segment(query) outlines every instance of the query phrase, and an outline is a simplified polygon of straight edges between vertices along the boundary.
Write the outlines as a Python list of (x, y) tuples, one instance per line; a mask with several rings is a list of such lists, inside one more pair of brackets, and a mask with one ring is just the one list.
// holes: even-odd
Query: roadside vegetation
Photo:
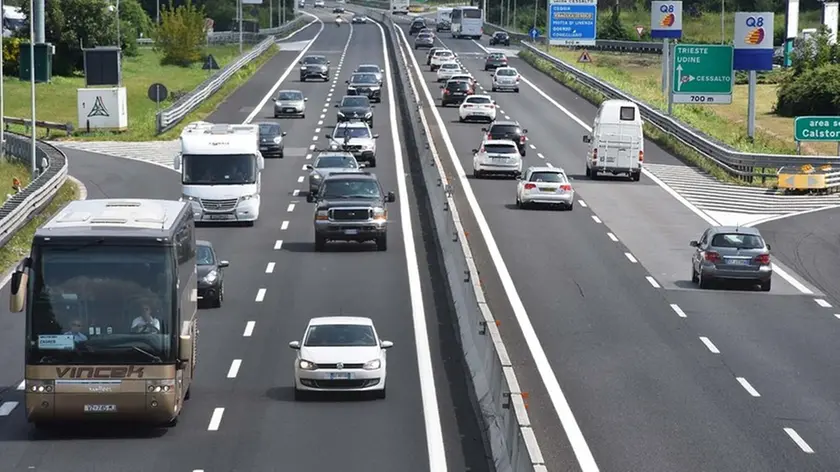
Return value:
[[(71, 123), (75, 129), (71, 136), (63, 136), (62, 132), (50, 131), (50, 137), (61, 139), (141, 141), (163, 138), (155, 135), (155, 116), (158, 106), (147, 97), (147, 89), (154, 83), (163, 83), (169, 91), (169, 97), (159, 105), (164, 108), (193, 89), (217, 71), (202, 69), (206, 57), (211, 54), (221, 68), (225, 67), (239, 55), (238, 45), (206, 46), (205, 19), (213, 9), (217, 31), (221, 22), (226, 28), (233, 21), (226, 2), (208, 1), (161, 5), (161, 22), (157, 27), (151, 16), (155, 14), (155, 2), (132, 0), (120, 0), (119, 30), (114, 10), (108, 0), (54, 0), (46, 3), (46, 21), (47, 41), (55, 45), (52, 82), (36, 84), (37, 119), (61, 123)], [(82, 44), (85, 48), (117, 44), (117, 30), (122, 48), (122, 80), (127, 90), (128, 130), (124, 132), (86, 132), (77, 124), (76, 89), (84, 87)], [(18, 80), (20, 49), (28, 44), (29, 25), (25, 24), (15, 37), (3, 42), (5, 115), (23, 118), (29, 117), (30, 97), (29, 82)], [(185, 121), (202, 119), (234, 90), (248, 79), (277, 52), (277, 48), (270, 48), (257, 59), (241, 70)], [(256, 28), (262, 26), (264, 15), (267, 28), (269, 22), (261, 7), (247, 11)], [(155, 47), (144, 47), (138, 44), (137, 38), (153, 38)], [(20, 6), (28, 18), (28, 3)], [(12, 126), (10, 130), (24, 132), (22, 127)], [(39, 136), (47, 136), (46, 130), (40, 129)]]

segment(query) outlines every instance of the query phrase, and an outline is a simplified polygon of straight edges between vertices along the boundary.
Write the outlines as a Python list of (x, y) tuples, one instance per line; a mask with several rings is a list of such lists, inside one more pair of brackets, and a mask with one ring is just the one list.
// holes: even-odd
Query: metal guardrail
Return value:
[(797, 167), (807, 163), (814, 166), (831, 165), (840, 166), (840, 156), (809, 156), (774, 154), (752, 153), (738, 151), (669, 116), (655, 108), (603, 81), (541, 50), (531, 43), (522, 42), (523, 48), (549, 63), (559, 71), (567, 74), (583, 85), (611, 99), (621, 99), (636, 102), (640, 109), (642, 117), (647, 123), (674, 137), (682, 143), (706, 157), (730, 175), (750, 181), (753, 177), (776, 177), (778, 169), (785, 167)]
[(423, 179), (420, 185), (426, 189), (429, 210), (425, 213), (433, 218), (440, 257), (444, 263), (446, 278), (457, 317), (457, 330), (475, 396), (477, 414), (482, 421), (495, 468), (501, 472), (543, 472), (547, 470), (530, 421), (525, 399), (526, 394), (522, 392), (495, 319), (487, 303), (463, 224), (455, 200), (456, 189), (449, 183), (444, 164), (438, 155), (437, 146), (443, 144), (432, 129), (437, 129), (425, 118), (437, 105), (421, 95), (416, 81), (423, 79), (405, 53), (411, 54), (411, 49), (401, 30), (387, 13), (365, 9), (365, 14), (386, 26), (387, 36), (391, 43), (392, 59), (401, 63), (393, 72), (394, 88), (405, 92), (397, 96), (404, 125), (408, 128), (406, 143), (411, 152), (409, 162), (413, 169), (422, 168), (422, 177), (413, 173), (412, 178)]
[[(39, 120), (35, 120), (35, 128), (43, 128), (47, 130), (47, 136), (49, 137), (51, 130), (63, 131), (68, 135), (70, 135), (74, 128), (72, 123), (62, 123)], [(8, 130), (9, 125), (17, 125), (24, 126), (28, 130), (30, 129), (32, 120), (23, 118), (5, 116), (3, 117), (6, 130)]]
[[(0, 208), (0, 246), (6, 244), (13, 235), (50, 203), (66, 180), (68, 176), (68, 164), (66, 156), (58, 148), (39, 140), (36, 144), (36, 160), (38, 176), (19, 192), (6, 199)], [(31, 138), (14, 133), (6, 132), (5, 137), (5, 151), (7, 159), (21, 162), (28, 167), (30, 163), (31, 153)]]
[[(580, 47), (583, 49), (601, 51), (626, 52), (645, 54), (655, 54), (662, 55), (663, 42), (626, 41), (620, 40), (604, 40), (598, 39), (595, 46)], [(519, 42), (531, 42), (530, 38), (527, 34), (509, 30), (495, 24), (484, 22), (484, 34), (491, 34), (496, 31), (503, 31), (508, 33), (512, 40)], [(537, 44), (545, 44), (545, 38), (537, 38)]]
[[(260, 29), (259, 32), (243, 32), (243, 43), (254, 44), (261, 42), (268, 36), (283, 33), (286, 29), (285, 25), (272, 28)], [(207, 43), (212, 45), (229, 44), (239, 43), (239, 33), (234, 31), (215, 31), (207, 34)], [(137, 38), (137, 44), (143, 46), (150, 47), (154, 45), (154, 40), (151, 38)], [(298, 18), (286, 23), (286, 25), (300, 19)]]
[(185, 116), (197, 108), (208, 98), (218, 91), (224, 84), (228, 80), (245, 66), (275, 44), (275, 35), (304, 25), (306, 18), (300, 17), (277, 29), (251, 49), (240, 56), (233, 62), (217, 72), (201, 84), (168, 107), (157, 112), (156, 117), (156, 133), (160, 134), (171, 129), (183, 120)]

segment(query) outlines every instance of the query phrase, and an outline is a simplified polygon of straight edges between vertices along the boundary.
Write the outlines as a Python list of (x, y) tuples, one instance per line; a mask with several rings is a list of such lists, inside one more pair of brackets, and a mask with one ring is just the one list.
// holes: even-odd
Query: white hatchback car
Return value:
[(437, 71), (441, 64), (455, 61), (455, 58), (457, 58), (457, 54), (456, 54), (450, 50), (442, 49), (435, 51), (430, 60), (430, 67), (432, 72)]
[(473, 95), (467, 97), (461, 105), (459, 111), (459, 120), (463, 122), (471, 120), (484, 120), (491, 122), (496, 119), (497, 111), (497, 106), (490, 95)]
[(437, 82), (444, 82), (450, 79), (457, 74), (461, 74), (462, 72), (461, 66), (457, 62), (451, 61), (453, 62), (446, 62), (441, 64), (437, 71)]
[(318, 317), (310, 319), (304, 334), (303, 341), (293, 341), (289, 343), (290, 348), (298, 351), (294, 364), (295, 386), (295, 400), (302, 400), (310, 392), (371, 392), (378, 398), (386, 398), (386, 350), (393, 346), (393, 342), (380, 340), (373, 324), (371, 318), (338, 316), (336, 317)]
[(488, 174), (507, 175), (515, 178), (522, 174), (522, 158), (516, 143), (510, 140), (484, 140), (480, 149), (474, 149), (473, 170), (473, 177), (480, 178)]
[(501, 90), (510, 90), (519, 93), (520, 76), (516, 68), (510, 67), (500, 67), (495, 70), (492, 82), (492, 91), (495, 92)]
[(527, 208), (533, 204), (558, 205), (569, 211), (573, 210), (574, 204), (575, 192), (563, 168), (541, 166), (539, 167), (531, 167), (526, 170), (523, 178), (518, 181), (516, 193), (516, 204), (518, 208)]

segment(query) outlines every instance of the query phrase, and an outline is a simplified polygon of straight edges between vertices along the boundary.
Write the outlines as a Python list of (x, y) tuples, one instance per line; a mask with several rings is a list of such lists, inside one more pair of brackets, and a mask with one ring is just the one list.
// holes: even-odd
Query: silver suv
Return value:
[(373, 134), (369, 126), (364, 121), (351, 121), (336, 124), (332, 134), (326, 134), (325, 137), (331, 141), (329, 148), (336, 151), (340, 150), (351, 153), (360, 164), (366, 165), (366, 167), (376, 167), (376, 140), (380, 136), (377, 134)]

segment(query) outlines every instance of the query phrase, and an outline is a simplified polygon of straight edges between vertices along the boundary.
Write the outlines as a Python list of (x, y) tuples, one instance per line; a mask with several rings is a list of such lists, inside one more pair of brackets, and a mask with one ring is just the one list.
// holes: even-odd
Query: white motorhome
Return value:
[(436, 13), (435, 26), (437, 32), (444, 31), (451, 31), (452, 14), (453, 8), (449, 7), (439, 7)]
[(259, 218), (260, 202), (261, 172), (264, 167), (264, 159), (259, 150), (259, 125), (216, 124), (205, 122), (193, 122), (185, 127), (181, 135), (181, 152), (175, 157), (174, 167), (182, 173), (182, 200), (191, 202), (195, 222), (244, 222), (250, 226)]
[(392, 14), (403, 15), (407, 15), (409, 12), (409, 6), (410, 0), (391, 0), (391, 10)]
[(589, 144), (589, 148), (586, 158), (586, 176), (595, 179), (601, 174), (610, 174), (615, 175), (626, 174), (634, 181), (639, 181), (644, 159), (644, 145), (643, 124), (638, 107), (635, 103), (623, 100), (606, 100), (601, 104), (594, 122), (592, 134), (583, 136), (583, 142)]

